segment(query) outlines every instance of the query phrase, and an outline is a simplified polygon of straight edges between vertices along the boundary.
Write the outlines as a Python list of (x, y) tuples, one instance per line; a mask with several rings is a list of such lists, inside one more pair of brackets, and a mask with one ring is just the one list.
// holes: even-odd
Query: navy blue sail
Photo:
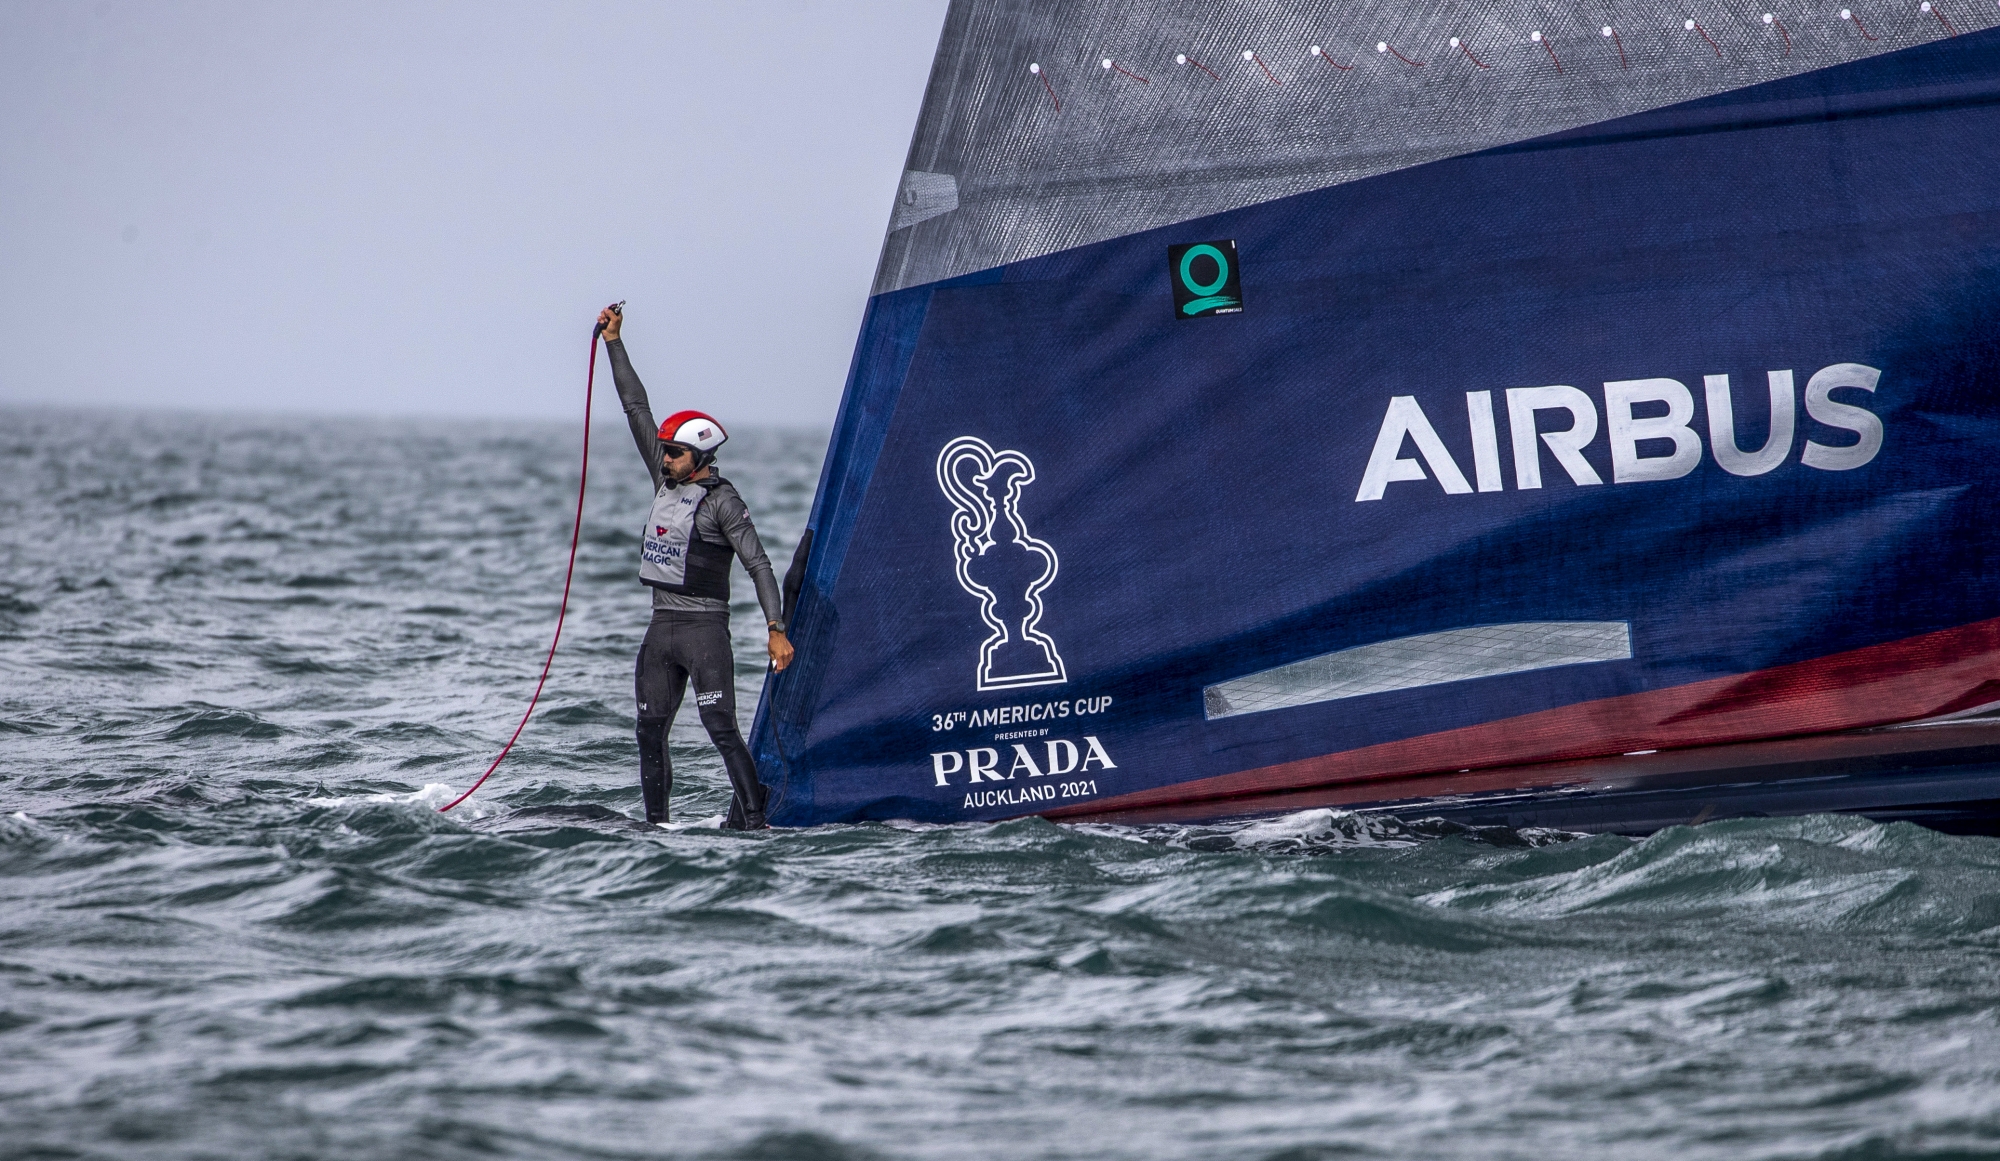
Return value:
[(960, 3), (952, 10), (821, 480), (794, 632), (800, 661), (766, 688), (753, 739), (778, 826), (860, 819), (1197, 818), (1316, 805), (1393, 806), (1481, 821), (1634, 831), (1715, 814), (1847, 809), (1976, 830), (2000, 817), (2000, 728), (1980, 715), (2000, 699), (2000, 106), (2000, 35), (1989, 12), (1878, 15), (1718, 13), (1694, 29), (1666, 8), (1514, 19), (1506, 13), (1181, 5), (1060, 16)]

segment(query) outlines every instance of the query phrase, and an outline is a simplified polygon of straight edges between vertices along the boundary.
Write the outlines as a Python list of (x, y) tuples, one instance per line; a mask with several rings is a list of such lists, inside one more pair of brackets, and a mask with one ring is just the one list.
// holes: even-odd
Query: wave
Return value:
[(1902, 932), (1932, 936), (1973, 935), (2000, 929), (2000, 900), (1976, 886), (1999, 868), (1991, 841), (1947, 836), (1905, 823), (1878, 824), (1847, 816), (1824, 815), (1790, 819), (1735, 820), (1665, 830), (1584, 866), (1570, 867), (1558, 856), (1544, 874), (1530, 862), (1513, 881), (1455, 886), (1422, 896), (1425, 903), (1450, 909), (1550, 920), (1589, 915), (1655, 920), (1747, 923), (1768, 928)]
[[(649, 612), (627, 558), (650, 488), (634, 459), (593, 479), (567, 639), (522, 742), (477, 796), (441, 815), (514, 728), (540, 660), (565, 558), (573, 433), (560, 426), (29, 417), (6, 428), (34, 457), (0, 460), (19, 518), (0, 525), (12, 571), (0, 609), (9, 640), (0, 718), (0, 1070), (6, 1148), (21, 1155), (583, 1157), (1216, 1157), (1683, 1155), (1691, 1159), (1983, 1154), (2000, 1138), (2000, 1004), (1991, 985), (2000, 843), (1838, 818), (1714, 822), (1637, 841), (1325, 810), (1205, 827), (874, 823), (746, 834), (719, 831), (729, 783), (691, 710), (674, 729), (672, 823), (642, 823), (629, 718), (631, 661)], [(775, 561), (784, 562), (806, 518), (824, 437), (735, 433), (730, 467)], [(187, 464), (138, 483), (100, 470), (105, 445), (172, 445)], [(117, 546), (187, 540), (151, 566), (178, 570), (172, 584), (130, 579)], [(751, 593), (739, 573), (739, 650), (758, 645)], [(761, 692), (762, 664), (740, 652), (745, 719)], [(149, 512), (146, 498), (178, 490), (201, 501)]]
[(168, 742), (182, 742), (218, 737), (231, 737), (249, 740), (271, 740), (283, 737), (287, 732), (281, 727), (247, 711), (209, 707), (201, 709), (184, 718), (161, 735), (161, 740)]
[(1318, 808), (1270, 818), (1235, 823), (1192, 826), (1142, 827), (1137, 831), (1155, 841), (1196, 850), (1246, 850), (1273, 853), (1308, 854), (1366, 848), (1402, 848), (1441, 838), (1461, 838), (1478, 843), (1506, 847), (1540, 847), (1585, 837), (1578, 834), (1542, 828), (1472, 827), (1435, 818), (1407, 822), (1393, 815)]

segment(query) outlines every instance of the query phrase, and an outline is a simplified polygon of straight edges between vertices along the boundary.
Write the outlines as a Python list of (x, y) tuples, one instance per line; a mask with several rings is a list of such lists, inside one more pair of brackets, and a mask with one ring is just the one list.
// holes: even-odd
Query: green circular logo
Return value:
[[(1201, 244), (1192, 247), (1184, 253), (1179, 265), (1179, 275), (1184, 286), (1194, 294), (1205, 296), (1214, 295), (1227, 283), (1230, 271), (1227, 260), (1221, 251), (1212, 245)], [(1205, 284), (1195, 282), (1192, 272), (1192, 263), (1199, 256), (1208, 256), (1214, 260), (1218, 269), (1213, 282)]]

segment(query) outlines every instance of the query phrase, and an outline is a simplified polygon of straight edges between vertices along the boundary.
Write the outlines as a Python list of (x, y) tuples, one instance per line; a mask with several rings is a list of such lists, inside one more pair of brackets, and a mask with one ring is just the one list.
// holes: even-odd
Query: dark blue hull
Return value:
[[(766, 687), (753, 742), (781, 826), (868, 818), (1169, 817), (1345, 804), (1507, 824), (1637, 832), (1700, 816), (1845, 810), (1979, 832), (1995, 825), (1989, 756), (1913, 767), (1805, 740), (2000, 703), (2000, 30), (1984, 31), (876, 296), (871, 303), (812, 522), (815, 538), (795, 624), (800, 663)], [(1554, 793), (1534, 779), (1575, 761), (1610, 763)], [(1427, 785), (1462, 772), (1484, 788), (1447, 802)], [(1804, 756), (1730, 767), (1745, 744)]]
[(1671, 826), (1747, 817), (1776, 817), (1815, 813), (1852, 813), (1880, 822), (1908, 821), (1953, 834), (2000, 835), (2000, 723), (1986, 722), (1870, 730), (1650, 755), (1624, 756), (1493, 771), (1337, 787), (1074, 816), (1076, 820), (1135, 824), (1215, 822), (1326, 808), (1396, 815), (1408, 820), (1435, 818), (1470, 827), (1543, 828), (1580, 832), (1642, 835)]

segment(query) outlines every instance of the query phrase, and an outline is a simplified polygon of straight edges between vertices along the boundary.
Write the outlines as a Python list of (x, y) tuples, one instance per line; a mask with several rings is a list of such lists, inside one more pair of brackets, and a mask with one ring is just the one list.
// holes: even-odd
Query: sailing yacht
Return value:
[(1265, 0), (1055, 5), (956, 0), (949, 10), (796, 570), (795, 665), (766, 684), (752, 739), (777, 826), (864, 819), (1193, 821), (1335, 806), (1486, 825), (1632, 833), (1733, 816), (1842, 811), (1972, 833), (2000, 828), (2000, 11), (1987, 0), (1872, 0), (1868, 9), (1634, 0), (1399, 7)]

